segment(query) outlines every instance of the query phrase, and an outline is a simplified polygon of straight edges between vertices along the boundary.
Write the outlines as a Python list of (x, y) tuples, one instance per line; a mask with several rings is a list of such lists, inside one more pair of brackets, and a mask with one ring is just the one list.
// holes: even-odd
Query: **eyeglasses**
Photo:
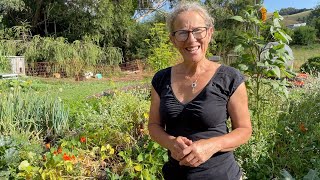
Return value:
[(176, 40), (181, 42), (185, 41), (189, 38), (189, 34), (192, 33), (195, 39), (199, 40), (205, 38), (207, 34), (207, 29), (209, 28), (205, 27), (198, 27), (192, 30), (193, 31), (185, 30), (179, 30), (172, 32), (172, 37), (173, 35), (176, 39)]

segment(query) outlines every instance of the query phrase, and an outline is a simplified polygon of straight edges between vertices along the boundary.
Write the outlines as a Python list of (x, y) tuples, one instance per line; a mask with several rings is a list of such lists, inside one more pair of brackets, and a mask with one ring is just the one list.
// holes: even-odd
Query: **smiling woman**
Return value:
[[(241, 178), (242, 173), (239, 166), (236, 162), (232, 151), (239, 146), (247, 142), (251, 135), (251, 125), (248, 108), (246, 89), (244, 82), (244, 76), (236, 69), (210, 61), (205, 57), (209, 42), (214, 32), (213, 25), (213, 20), (208, 14), (205, 8), (196, 3), (180, 3), (173, 11), (167, 20), (167, 25), (170, 32), (169, 37), (175, 48), (177, 48), (183, 58), (183, 62), (174, 66), (158, 71), (152, 79), (151, 102), (148, 128), (150, 137), (168, 150), (169, 160), (163, 167), (163, 174), (165, 179), (187, 179), (191, 180), (198, 179), (216, 180), (227, 179), (237, 180)], [(231, 117), (232, 130), (230, 133), (227, 127), (226, 122)]]

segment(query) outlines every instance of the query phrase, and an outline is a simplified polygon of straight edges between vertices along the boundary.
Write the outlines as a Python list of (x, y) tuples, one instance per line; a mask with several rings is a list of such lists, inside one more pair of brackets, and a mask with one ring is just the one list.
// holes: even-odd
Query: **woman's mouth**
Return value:
[(191, 47), (185, 48), (188, 52), (193, 53), (197, 51), (199, 48), (200, 50), (200, 46), (195, 46), (197, 47)]

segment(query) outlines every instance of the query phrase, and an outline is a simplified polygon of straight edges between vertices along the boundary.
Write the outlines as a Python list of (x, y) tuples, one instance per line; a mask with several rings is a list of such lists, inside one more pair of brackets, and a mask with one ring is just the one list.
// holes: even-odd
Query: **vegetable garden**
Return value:
[[(76, 24), (80, 27), (68, 26), (68, 31), (59, 31), (59, 26), (54, 29), (47, 28), (43, 36), (30, 34), (43, 30), (41, 25), (31, 28), (27, 25), (9, 27), (10, 19), (8, 15), (12, 10), (27, 13), (23, 7), (30, 5), (30, 1), (16, 1), (23, 4), (11, 4), (6, 0), (0, 4), (9, 9), (0, 9), (4, 14), (4, 22), (0, 17), (0, 73), (10, 72), (9, 64), (5, 56), (12, 55), (23, 55), (28, 63), (46, 61), (59, 64), (67, 69), (67, 78), (60, 79), (33, 77), (21, 77), (17, 79), (7, 80), (0, 79), (0, 179), (163, 179), (161, 169), (168, 156), (166, 150), (151, 140), (148, 134), (147, 125), (150, 101), (150, 84), (152, 76), (156, 70), (169, 66), (177, 62), (178, 54), (170, 44), (161, 13), (154, 16), (150, 22), (134, 23), (132, 19), (136, 1), (126, 1), (118, 4), (111, 1), (99, 1), (99, 6), (93, 3), (85, 4), (71, 4), (48, 3), (44, 12), (48, 16), (45, 22), (56, 20), (62, 23), (66, 20), (54, 14), (48, 15), (53, 8), (68, 17), (71, 24)], [(215, 40), (210, 46), (208, 56), (221, 53), (222, 58), (231, 52), (236, 53), (238, 58), (232, 65), (245, 73), (249, 97), (249, 105), (253, 127), (253, 134), (249, 142), (235, 150), (236, 158), (244, 172), (244, 179), (306, 179), (315, 180), (320, 179), (320, 101), (319, 51), (314, 49), (312, 58), (296, 55), (294, 59), (299, 59), (299, 67), (295, 63), (293, 69), (287, 68), (286, 63), (290, 60), (284, 46), (290, 44), (291, 38), (281, 25), (282, 18), (276, 11), (271, 19), (266, 19), (266, 11), (260, 6), (245, 6), (241, 3), (233, 2), (235, 6), (243, 9), (237, 12), (232, 6), (224, 7), (213, 13), (220, 23), (217, 27)], [(127, 74), (118, 67), (119, 63), (140, 57), (145, 63), (145, 69), (137, 74)], [(104, 65), (109, 69), (102, 71), (103, 78), (83, 81), (74, 81), (74, 77), (78, 76), (84, 71), (93, 71), (96, 65)], [(83, 6), (86, 11), (77, 14), (85, 24), (74, 23), (73, 14)], [(279, 43), (269, 49), (264, 49), (270, 41)], [(293, 50), (302, 54), (303, 49), (296, 45)], [(93, 17), (93, 21), (86, 21), (86, 12)], [(207, 0), (206, 5), (210, 8), (216, 7)], [(66, 11), (66, 5), (73, 11)], [(87, 26), (95, 27), (88, 30)], [(294, 83), (298, 80), (303, 83)]]

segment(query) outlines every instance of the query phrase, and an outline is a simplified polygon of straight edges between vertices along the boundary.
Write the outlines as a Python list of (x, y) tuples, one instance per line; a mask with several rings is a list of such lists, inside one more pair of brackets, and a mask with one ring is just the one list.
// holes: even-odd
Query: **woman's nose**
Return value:
[(197, 40), (194, 36), (193, 32), (190, 31), (189, 34), (188, 39), (185, 41), (197, 41)]

